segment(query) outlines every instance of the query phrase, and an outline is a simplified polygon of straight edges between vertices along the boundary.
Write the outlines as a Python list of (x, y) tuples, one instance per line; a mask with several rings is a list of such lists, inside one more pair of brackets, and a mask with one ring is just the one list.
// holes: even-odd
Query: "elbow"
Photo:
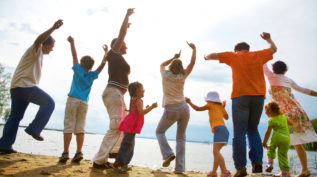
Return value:
[(277, 48), (275, 46), (274, 48), (273, 46), (272, 51), (273, 54), (277, 52)]

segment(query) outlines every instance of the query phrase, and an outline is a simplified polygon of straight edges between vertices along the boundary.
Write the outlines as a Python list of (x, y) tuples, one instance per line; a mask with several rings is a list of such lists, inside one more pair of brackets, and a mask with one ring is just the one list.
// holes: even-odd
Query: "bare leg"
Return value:
[[(219, 166), (220, 166), (221, 172), (222, 173), (226, 173), (227, 171), (225, 163), (223, 157), (220, 152), (221, 148), (226, 144), (223, 143), (214, 143), (213, 146), (214, 163), (214, 167), (213, 170), (217, 170), (218, 166)], [(216, 164), (217, 166), (215, 166)]]
[(72, 137), (72, 133), (64, 133), (64, 152), (69, 152), (69, 147)]
[(81, 152), (82, 152), (82, 148), (84, 141), (84, 133), (79, 133), (77, 134), (76, 135), (77, 149), (76, 153)]
[(308, 176), (306, 175), (311, 173), (310, 172), (307, 167), (307, 157), (306, 152), (302, 144), (298, 145), (294, 145), (295, 149), (300, 160), (301, 166), (302, 166), (301, 173), (298, 175), (301, 176), (301, 175)]

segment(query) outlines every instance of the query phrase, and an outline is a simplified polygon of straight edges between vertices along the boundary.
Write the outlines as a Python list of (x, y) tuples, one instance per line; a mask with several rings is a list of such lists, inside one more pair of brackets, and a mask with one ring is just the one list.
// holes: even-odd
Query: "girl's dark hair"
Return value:
[(44, 45), (51, 45), (53, 41), (54, 40), (52, 36), (50, 36), (41, 44)]
[(271, 110), (272, 113), (277, 114), (281, 114), (279, 106), (276, 102), (272, 101), (268, 103), (264, 106), (266, 107), (270, 110)]
[(276, 61), (272, 66), (273, 72), (276, 74), (281, 74), (288, 70), (287, 65), (282, 61)]
[(141, 83), (136, 81), (137, 82), (134, 82), (130, 83), (128, 87), (128, 91), (130, 96), (130, 102), (129, 111), (131, 111), (131, 108), (132, 98), (134, 98), (138, 95), (136, 95), (136, 91), (141, 87), (143, 86)]

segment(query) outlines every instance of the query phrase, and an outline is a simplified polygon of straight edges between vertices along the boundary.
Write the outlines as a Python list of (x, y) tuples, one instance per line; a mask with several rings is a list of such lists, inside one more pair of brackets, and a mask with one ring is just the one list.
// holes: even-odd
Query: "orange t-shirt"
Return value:
[(207, 102), (206, 107), (208, 107), (208, 112), (210, 125), (213, 133), (214, 133), (216, 127), (219, 126), (225, 126), (224, 119), (223, 119), (226, 112), (222, 105), (220, 104), (215, 103), (211, 102)]
[(273, 59), (273, 55), (272, 50), (269, 48), (263, 50), (255, 51), (251, 52), (247, 51), (229, 52), (217, 53), (218, 58), (220, 63), (224, 63), (228, 65), (232, 68), (232, 79), (233, 81), (231, 98), (234, 98), (242, 96), (251, 95), (261, 95), (265, 96), (266, 92), (266, 88), (263, 69), (263, 64), (272, 59)]

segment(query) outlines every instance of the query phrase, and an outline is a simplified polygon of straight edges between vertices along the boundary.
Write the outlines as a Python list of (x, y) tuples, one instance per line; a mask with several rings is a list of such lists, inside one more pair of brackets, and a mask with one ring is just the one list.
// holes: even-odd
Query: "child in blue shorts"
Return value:
[(79, 163), (83, 158), (82, 148), (84, 141), (85, 126), (86, 116), (88, 108), (88, 102), (90, 90), (94, 80), (98, 78), (98, 74), (102, 71), (106, 63), (106, 58), (108, 51), (107, 45), (104, 45), (103, 48), (105, 52), (102, 62), (99, 66), (96, 71), (91, 71), (94, 64), (94, 59), (90, 56), (83, 56), (80, 61), (80, 63), (78, 63), (77, 53), (75, 48), (74, 39), (69, 35), (68, 40), (70, 44), (73, 60), (73, 68), (74, 73), (71, 88), (68, 97), (65, 110), (64, 125), (64, 151), (58, 162), (65, 163), (69, 158), (69, 147), (72, 137), (72, 133), (76, 134), (77, 150), (72, 162)]
[(226, 103), (225, 101), (222, 103), (217, 92), (213, 91), (209, 92), (205, 98), (205, 101), (208, 103), (205, 105), (200, 107), (193, 104), (189, 98), (186, 98), (186, 102), (194, 109), (197, 111), (203, 111), (208, 110), (209, 118), (210, 125), (214, 134), (213, 152), (214, 158), (213, 169), (209, 172), (207, 176), (212, 177), (217, 177), (217, 173), (216, 173), (218, 166), (220, 166), (221, 172), (221, 177), (227, 177), (231, 175), (230, 171), (227, 170), (224, 159), (220, 152), (221, 148), (228, 143), (229, 133), (226, 127), (223, 119), (228, 120), (228, 115), (225, 109), (225, 105)]

